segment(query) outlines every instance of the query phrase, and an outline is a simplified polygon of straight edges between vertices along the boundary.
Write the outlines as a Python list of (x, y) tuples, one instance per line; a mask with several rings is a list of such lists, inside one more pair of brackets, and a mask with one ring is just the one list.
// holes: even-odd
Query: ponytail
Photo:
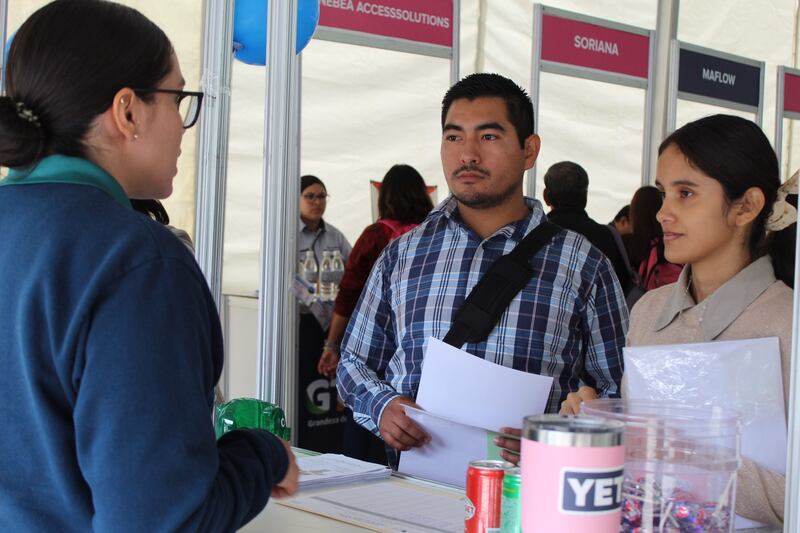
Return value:
[[(776, 278), (782, 281), (788, 286), (794, 288), (795, 253), (796, 243), (796, 233), (797, 223), (795, 222), (779, 231), (769, 232), (766, 239), (764, 252), (770, 255), (772, 262)], [(789, 195), (785, 200), (796, 208), (798, 199), (797, 195)]]
[(15, 102), (9, 97), (0, 95), (0, 166), (11, 167), (23, 167), (31, 165), (41, 157), (44, 151), (46, 141), (44, 131), (38, 118), (35, 113), (20, 102)]

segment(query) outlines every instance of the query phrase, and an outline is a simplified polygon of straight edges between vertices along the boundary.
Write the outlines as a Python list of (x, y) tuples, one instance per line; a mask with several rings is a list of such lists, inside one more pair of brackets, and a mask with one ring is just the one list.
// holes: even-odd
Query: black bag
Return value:
[(545, 220), (527, 235), (511, 252), (497, 259), (479, 281), (456, 312), (453, 323), (443, 341), (459, 349), (467, 342), (476, 343), (485, 340), (496, 325), (505, 310), (513, 299), (527, 284), (534, 274), (529, 260), (555, 236), (563, 231), (559, 226)]

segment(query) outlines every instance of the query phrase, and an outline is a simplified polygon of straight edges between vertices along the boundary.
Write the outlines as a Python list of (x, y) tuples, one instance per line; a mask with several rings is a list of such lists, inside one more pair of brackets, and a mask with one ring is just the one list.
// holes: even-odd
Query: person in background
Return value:
[[(633, 231), (630, 243), (630, 263), (639, 275), (639, 287), (646, 291), (676, 282), (683, 266), (669, 261), (664, 257), (664, 245), (662, 229), (656, 217), (662, 203), (661, 192), (654, 186), (643, 186), (636, 191), (632, 199), (630, 212)], [(629, 304), (636, 303), (629, 298)]]
[(629, 204), (622, 207), (618, 213), (615, 216), (613, 220), (609, 225), (613, 226), (621, 236), (630, 235), (632, 232), (632, 225), (630, 221), (630, 204)]
[(562, 161), (551, 166), (545, 173), (543, 199), (551, 209), (547, 216), (548, 220), (562, 227), (576, 232), (584, 236), (608, 258), (612, 265), (623, 292), (627, 293), (632, 284), (631, 273), (626, 261), (617, 244), (613, 233), (606, 225), (600, 224), (590, 218), (585, 210), (588, 198), (589, 178), (583, 167), (571, 161)]
[[(730, 115), (714, 115), (687, 124), (674, 132), (660, 144), (657, 171), (657, 186), (665, 200), (656, 217), (663, 228), (666, 256), (669, 261), (686, 264), (677, 283), (648, 292), (633, 308), (627, 340), (629, 347), (773, 337), (779, 338), (785, 404), (788, 413), (793, 315), (793, 286), (797, 209), (797, 174), (781, 186), (777, 158), (766, 136), (754, 122)], [(737, 478), (736, 514), (777, 528), (783, 525), (785, 476), (760, 467), (744, 457)], [(589, 386), (570, 394), (562, 406), (563, 413), (578, 413), (582, 401), (595, 398), (597, 393)]]
[(617, 214), (612, 222), (607, 225), (614, 238), (615, 244), (624, 263), (625, 270), (627, 271), (630, 281), (625, 292), (626, 296), (626, 302), (630, 311), (633, 304), (641, 295), (644, 292), (640, 286), (638, 273), (634, 270), (630, 263), (629, 256), (629, 248), (632, 235), (632, 229), (629, 219), (630, 206), (626, 204)]
[(630, 220), (630, 203), (622, 208), (608, 225), (611, 228), (613, 228), (618, 246), (624, 254), (624, 258), (629, 268), (633, 271), (630, 265), (630, 249), (633, 229)]
[[(526, 92), (512, 81), (497, 74), (479, 73), (465, 77), (447, 91), (441, 107), (441, 160), (451, 195), (435, 208), (419, 227), (389, 243), (375, 264), (343, 338), (337, 385), (344, 402), (353, 410), (355, 421), (382, 438), (393, 450), (406, 450), (424, 445), (430, 437), (405, 414), (404, 405), (415, 405), (427, 339), (445, 337), (457, 311), (480, 276), (497, 258), (509, 252), (546, 219), (540, 202), (523, 196), (523, 174), (535, 164), (541, 142), (534, 133), (533, 106)], [(576, 390), (580, 383), (595, 383), (604, 396), (617, 396), (627, 315), (622, 292), (607, 258), (580, 235), (563, 230), (547, 242), (530, 260), (535, 275), (515, 296), (486, 340), (463, 345), (465, 351), (494, 363), (556, 378), (545, 410), (554, 413), (569, 390)]]
[(0, 367), (0, 386), (9, 401), (3, 404), (2, 417), (7, 429), (0, 434), (0, 531), (233, 531), (261, 512), (270, 497), (296, 492), (299, 472), (289, 445), (264, 430), (234, 430), (217, 441), (208, 417), (223, 362), (223, 344), (218, 312), (203, 276), (190, 252), (163, 225), (133, 211), (130, 198), (164, 198), (171, 195), (183, 133), (198, 117), (203, 93), (188, 93), (174, 49), (164, 32), (135, 9), (99, 0), (57, 0), (37, 10), (19, 28), (11, 46), (6, 67), (5, 96), (0, 96), (0, 165), (12, 169), (0, 183), (0, 224), (4, 233), (0, 256)]
[[(164, 206), (159, 200), (151, 199), (131, 199), (130, 202), (133, 209), (162, 224), (185, 245), (194, 256), (195, 252), (194, 244), (189, 234), (183, 229), (170, 225), (170, 218)], [(215, 387), (215, 405), (222, 404), (225, 400), (218, 383)]]
[(131, 205), (133, 209), (164, 225), (168, 229), (194, 254), (195, 250), (193, 242), (188, 233), (184, 230), (171, 225), (169, 215), (161, 202), (154, 199), (131, 199)]
[[(313, 306), (299, 305), (298, 372), (297, 403), (299, 414), (297, 443), (299, 447), (321, 452), (341, 452), (343, 426), (343, 407), (336, 402), (335, 385), (329, 381), (319, 382), (317, 364), (325, 342), (333, 308), (333, 301), (317, 301)], [(323, 219), (329, 196), (323, 182), (317, 176), (305, 175), (300, 178), (300, 220), (298, 242), (299, 262), (303, 260), (307, 250), (312, 252), (317, 271), (319, 273), (324, 251), (338, 250), (346, 263), (351, 250), (349, 242), (339, 230)], [(319, 394), (324, 394), (325, 400), (318, 402)]]
[[(334, 379), (339, 358), (340, 344), (348, 321), (356, 305), (372, 268), (380, 254), (390, 241), (409, 231), (421, 223), (432, 209), (433, 205), (423, 178), (412, 166), (398, 163), (389, 169), (382, 180), (378, 196), (378, 221), (366, 228), (356, 242), (348, 260), (336, 300), (327, 339), (317, 367), (320, 374)], [(344, 430), (343, 452), (349, 456), (368, 461), (386, 463), (385, 449), (382, 441), (353, 421), (351, 409), (347, 409), (348, 420)]]

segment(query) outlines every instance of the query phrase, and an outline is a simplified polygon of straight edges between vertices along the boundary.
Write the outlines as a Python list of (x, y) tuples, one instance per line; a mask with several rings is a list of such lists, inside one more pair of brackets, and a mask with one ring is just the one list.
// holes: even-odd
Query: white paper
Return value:
[(516, 370), (492, 363), (431, 337), (426, 348), (420, 384), (416, 399), (417, 404), (429, 412), (471, 426), (485, 428), (495, 431), (504, 426), (521, 428), (524, 416), (543, 414), (553, 383), (553, 378)]
[(462, 424), (409, 406), (404, 406), (406, 415), (424, 429), (431, 438), (431, 442), (421, 447), (412, 449), (401, 454), (399, 468), (399, 472), (417, 477), (464, 488), (469, 461), (497, 456), (499, 450), (491, 441), (493, 433), (484, 429)]
[(301, 489), (313, 486), (315, 487), (343, 483), (375, 479), (388, 478), (391, 472), (386, 466), (367, 462), (336, 454), (322, 454), (318, 455), (297, 457), (297, 462), (300, 472), (299, 485)]
[[(740, 411), (743, 421), (741, 448), (742, 454), (764, 468), (786, 474), (787, 432), (779, 342), (775, 336), (769, 338), (687, 344), (631, 347), (624, 348), (626, 398), (635, 399), (674, 400), (688, 404), (702, 406), (716, 405)], [(760, 524), (737, 516), (736, 528), (754, 527)]]
[(455, 533), (462, 532), (464, 528), (465, 505), (462, 495), (428, 491), (404, 484), (389, 481), (366, 484), (351, 488), (342, 488), (317, 494), (275, 501), (279, 504), (303, 510), (374, 530), (395, 533)]

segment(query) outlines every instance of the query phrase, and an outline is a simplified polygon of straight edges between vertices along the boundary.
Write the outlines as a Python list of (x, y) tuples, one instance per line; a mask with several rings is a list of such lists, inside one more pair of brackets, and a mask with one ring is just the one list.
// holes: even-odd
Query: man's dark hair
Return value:
[(525, 140), (534, 133), (534, 115), (532, 103), (526, 91), (511, 80), (497, 74), (489, 73), (476, 73), (465, 77), (450, 88), (445, 95), (442, 102), (441, 126), (444, 130), (447, 113), (454, 100), (465, 99), (472, 101), (478, 98), (489, 97), (501, 98), (506, 104), (508, 120), (514, 127), (521, 147), (524, 147)]
[(625, 218), (629, 220), (630, 220), (630, 204), (628, 204), (621, 208), (617, 214), (615, 216), (613, 220), (614, 222), (618, 222)]
[(587, 202), (589, 181), (587, 172), (578, 164), (570, 161), (562, 161), (551, 166), (547, 171), (544, 177), (545, 191), (547, 202), (555, 208), (576, 208), (585, 209)]

